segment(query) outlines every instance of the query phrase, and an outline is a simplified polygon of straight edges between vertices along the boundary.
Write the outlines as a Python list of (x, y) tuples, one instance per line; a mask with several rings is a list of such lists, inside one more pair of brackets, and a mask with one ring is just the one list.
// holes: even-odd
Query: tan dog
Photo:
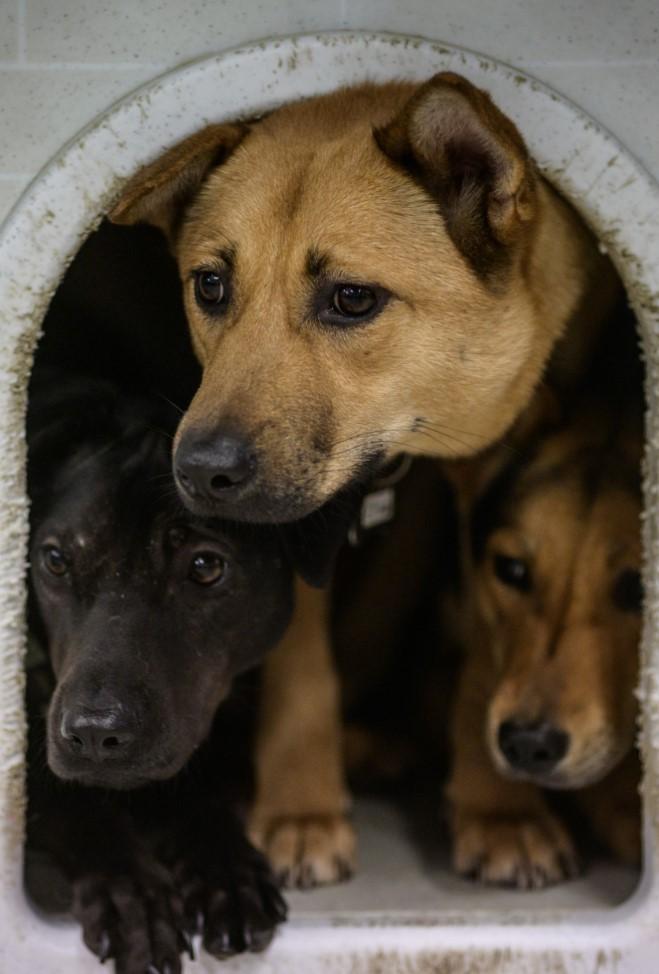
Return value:
[(538, 888), (576, 873), (579, 858), (569, 832), (547, 806), (542, 789), (580, 789), (578, 796), (600, 838), (624, 861), (637, 864), (640, 856), (639, 768), (633, 748), (636, 722), (635, 698), (642, 589), (640, 577), (640, 457), (642, 438), (640, 415), (622, 424), (600, 404), (578, 407), (577, 416), (523, 452), (509, 455), (471, 510), (470, 549), (462, 553), (468, 563), (457, 604), (466, 656), (453, 718), (453, 772), (446, 791), (450, 800), (454, 868), (460, 873), (488, 882)]
[[(425, 84), (365, 85), (283, 107), (255, 123), (212, 125), (172, 149), (130, 180), (110, 215), (117, 223), (151, 222), (167, 233), (179, 266), (194, 346), (203, 367), (203, 382), (180, 426), (175, 444), (174, 467), (183, 500), (194, 511), (251, 521), (287, 521), (302, 517), (399, 451), (442, 456), (470, 455), (500, 437), (525, 405), (558, 340), (568, 332), (569, 350), (556, 360), (555, 375), (571, 372), (617, 287), (612, 269), (577, 216), (539, 175), (516, 128), (479, 89), (454, 74), (440, 74)], [(350, 870), (354, 853), (339, 751), (338, 694), (329, 653), (325, 599), (300, 582), (296, 621), (267, 669), (257, 760), (257, 793), (251, 829), (286, 880), (302, 885), (335, 880)]]

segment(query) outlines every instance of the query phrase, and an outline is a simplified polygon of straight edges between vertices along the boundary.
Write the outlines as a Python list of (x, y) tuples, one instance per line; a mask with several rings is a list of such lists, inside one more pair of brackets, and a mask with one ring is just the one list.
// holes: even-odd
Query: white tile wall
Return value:
[(268, 35), (342, 28), (359, 28), (421, 34), (464, 46), (512, 63), (544, 80), (579, 104), (617, 135), (659, 180), (659, 4), (654, 0), (478, 0), (201, 0), (0, 0), (0, 221), (31, 177), (76, 131), (117, 98), (165, 70), (187, 60)]
[(599, 63), (657, 58), (659, 16), (656, 0), (485, 0), (427, 0), (375, 0), (369, 2), (348, 1), (350, 26), (390, 30), (434, 36), (520, 66), (551, 61), (595, 61)]
[(3, 174), (0, 178), (0, 223), (3, 217), (11, 208), (25, 188), (29, 180), (27, 176), (23, 175), (18, 175), (14, 177)]
[(89, 0), (28, 0), (27, 21), (27, 57), (43, 61), (66, 61), (131, 63), (136, 61), (176, 63), (271, 34), (337, 28), (341, 5), (328, 0), (198, 0), (187, 2), (180, 0), (117, 0), (107, 3)]
[[(594, 62), (543, 64), (533, 68), (531, 72), (574, 102), (607, 127), (624, 144), (629, 148), (640, 162), (659, 180), (659, 60), (652, 61), (605, 64)], [(659, 41), (655, 32), (655, 42)]]
[(152, 70), (141, 68), (120, 71), (76, 69), (65, 67), (56, 70), (18, 67), (13, 70), (0, 70), (0, 131), (7, 133), (0, 141), (0, 173), (18, 173), (33, 174), (72, 136), (102, 109), (152, 76)]
[(3, 0), (0, 3), (0, 58), (12, 59), (17, 57), (19, 45), (18, 4)]

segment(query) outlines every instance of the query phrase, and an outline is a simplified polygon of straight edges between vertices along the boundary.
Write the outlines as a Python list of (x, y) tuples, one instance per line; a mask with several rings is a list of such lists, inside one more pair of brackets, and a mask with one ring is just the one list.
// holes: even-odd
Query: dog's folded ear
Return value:
[(286, 556), (295, 570), (308, 584), (318, 588), (327, 586), (332, 578), (334, 564), (340, 549), (347, 537), (348, 531), (358, 514), (366, 487), (352, 485), (340, 492), (320, 508), (301, 520), (280, 526), (280, 537)]
[(392, 121), (374, 132), (377, 144), (387, 157), (402, 167), (437, 200), (453, 242), (479, 273), (486, 276), (492, 264), (499, 265), (507, 247), (512, 244), (534, 215), (535, 180), (533, 167), (523, 140), (515, 126), (493, 103), (487, 94), (462, 77), (448, 72), (438, 74), (421, 86)]
[(122, 189), (121, 195), (108, 215), (112, 222), (122, 224), (148, 223), (160, 228), (171, 242), (176, 232), (182, 212), (197, 192), (208, 174), (227, 160), (249, 131), (246, 125), (237, 123), (210, 125), (174, 146), (152, 163), (139, 170)]

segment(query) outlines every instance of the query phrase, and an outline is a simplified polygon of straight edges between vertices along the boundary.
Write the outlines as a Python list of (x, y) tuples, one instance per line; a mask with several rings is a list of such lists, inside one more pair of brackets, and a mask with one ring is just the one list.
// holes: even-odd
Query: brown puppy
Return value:
[[(539, 175), (516, 128), (479, 89), (454, 74), (439, 74), (425, 84), (365, 85), (283, 107), (255, 123), (212, 125), (172, 149), (129, 181), (110, 215), (118, 223), (151, 222), (167, 234), (178, 262), (194, 346), (203, 368), (203, 383), (179, 426), (173, 462), (180, 493), (191, 510), (247, 521), (287, 521), (301, 517), (399, 451), (443, 456), (470, 455), (500, 437), (525, 405), (558, 340), (567, 333), (570, 350), (556, 359), (554, 374), (570, 374), (616, 288), (614, 272), (577, 216)], [(268, 667), (257, 757), (258, 794), (252, 818), (253, 832), (282, 874), (293, 884), (333, 881), (351, 868), (353, 849), (339, 749), (338, 694), (329, 653), (325, 601), (301, 582), (295, 623)]]
[(579, 860), (570, 834), (547, 805), (541, 789), (576, 789), (597, 834), (623, 861), (638, 863), (640, 855), (640, 813), (637, 790), (640, 774), (633, 746), (636, 720), (634, 690), (637, 678), (641, 604), (640, 489), (641, 416), (623, 425), (592, 401), (558, 430), (546, 433), (527, 451), (509, 456), (471, 510), (470, 550), (462, 550), (467, 566), (455, 605), (466, 655), (453, 717), (453, 771), (446, 791), (450, 800), (454, 868), (460, 873), (492, 883), (538, 888), (574, 874)]

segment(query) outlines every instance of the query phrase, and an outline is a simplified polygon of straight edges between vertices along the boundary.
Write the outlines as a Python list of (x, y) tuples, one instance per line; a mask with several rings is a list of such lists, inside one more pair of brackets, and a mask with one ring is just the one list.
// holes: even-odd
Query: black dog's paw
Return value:
[(119, 872), (100, 872), (79, 878), (74, 883), (73, 913), (81, 925), (85, 944), (103, 962), (113, 958), (117, 974), (181, 974), (180, 953), (185, 950), (193, 957), (191, 942), (185, 928), (182, 901), (175, 891), (168, 873), (154, 865), (148, 869), (141, 869), (136, 865)]
[(211, 848), (188, 850), (176, 863), (174, 871), (177, 884), (183, 899), (187, 928), (190, 933), (202, 933), (204, 949), (221, 960), (246, 951), (261, 952), (271, 943), (277, 926), (287, 918), (287, 906), (280, 892), (275, 878), (265, 857), (242, 836), (234, 836), (226, 845), (217, 841), (210, 843)]

